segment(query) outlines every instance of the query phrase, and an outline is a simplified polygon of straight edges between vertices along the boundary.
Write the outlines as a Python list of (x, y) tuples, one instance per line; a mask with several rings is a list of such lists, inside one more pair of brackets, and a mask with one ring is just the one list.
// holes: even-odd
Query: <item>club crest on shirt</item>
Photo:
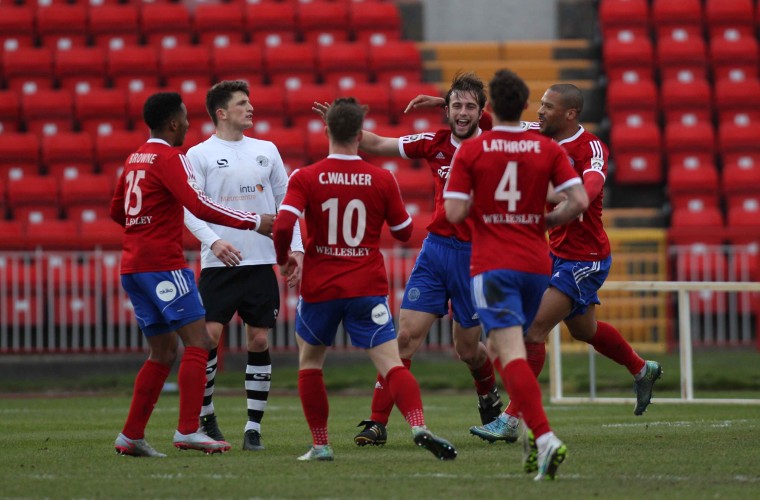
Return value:
[(265, 168), (269, 166), (269, 158), (265, 156), (261, 155), (260, 155), (256, 157), (256, 162), (260, 167)]
[(599, 158), (592, 158), (591, 161), (591, 168), (597, 170), (601, 171), (603, 169), (604, 163), (603, 159)]

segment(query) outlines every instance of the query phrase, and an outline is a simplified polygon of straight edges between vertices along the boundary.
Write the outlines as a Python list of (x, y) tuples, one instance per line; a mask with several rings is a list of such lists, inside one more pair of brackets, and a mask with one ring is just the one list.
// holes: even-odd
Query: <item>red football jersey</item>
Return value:
[(387, 276), (383, 257), (378, 247), (382, 227), (385, 222), (395, 231), (411, 225), (413, 221), (407, 212), (397, 183), (392, 173), (362, 160), (359, 156), (333, 154), (314, 164), (297, 170), (291, 175), (285, 197), (279, 211), (288, 211), (298, 216), (305, 214), (307, 232), (301, 289), (301, 295), (306, 301), (313, 302), (364, 296), (384, 296), (388, 294)]
[(455, 225), (450, 223), (446, 219), (443, 201), (443, 191), (450, 172), (452, 159), (459, 146), (453, 141), (451, 129), (442, 129), (437, 132), (431, 132), (404, 136), (399, 138), (399, 147), (402, 157), (409, 159), (425, 159), (435, 180), (435, 208), (432, 221), (426, 228), (431, 233), (446, 237), (453, 236), (462, 241), (468, 242), (472, 239), (470, 226), (465, 223)]
[[(576, 219), (566, 224), (549, 229), (550, 247), (552, 253), (564, 259), (586, 261), (595, 261), (604, 259), (610, 255), (610, 244), (602, 222), (603, 189), (596, 198), (589, 201), (589, 206), (581, 218)], [(601, 140), (581, 127), (575, 135), (558, 143), (568, 152), (570, 161), (577, 173), (583, 177), (599, 175), (606, 181), (608, 166), (608, 150)]]
[(550, 182), (560, 191), (581, 182), (561, 147), (550, 139), (518, 127), (496, 126), (492, 131), (483, 133), (477, 138), (463, 142), (454, 158), (450, 178), (445, 190), (444, 198), (468, 200), (473, 192), (473, 203), (469, 215), (473, 222), (473, 245), (470, 269), (473, 276), (489, 270), (504, 269), (550, 275), (551, 265), (545, 233), (544, 214), (546, 195)]
[(151, 139), (126, 159), (123, 172), (118, 181), (110, 209), (111, 218), (124, 227), (121, 274), (143, 272), (170, 271), (186, 267), (182, 243), (182, 233), (184, 225), (183, 205), (199, 218), (215, 223), (248, 230), (255, 228), (257, 219), (253, 214), (230, 209), (215, 203), (195, 186), (192, 168), (184, 155), (161, 139)]

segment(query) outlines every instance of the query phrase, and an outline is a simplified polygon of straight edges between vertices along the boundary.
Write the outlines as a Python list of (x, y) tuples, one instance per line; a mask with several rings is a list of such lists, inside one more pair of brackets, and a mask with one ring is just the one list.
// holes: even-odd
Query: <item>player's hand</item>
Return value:
[(445, 99), (439, 97), (420, 94), (411, 100), (404, 111), (405, 114), (414, 109), (421, 108), (443, 107), (445, 104)]
[(215, 256), (228, 267), (234, 267), (241, 263), (242, 257), (242, 253), (230, 243), (224, 240), (220, 239), (212, 244), (210, 248)]
[(304, 256), (303, 252), (297, 251), (291, 253), (289, 263), (291, 258), (295, 261), (296, 267), (293, 271), (288, 277), (288, 284), (289, 288), (294, 288), (298, 286), (301, 280), (302, 274), (303, 258)]
[(330, 107), (330, 103), (325, 102), (321, 103), (315, 101), (312, 106), (312, 110), (320, 116), (322, 120), (326, 122), (326, 114)]
[(272, 237), (272, 229), (276, 218), (276, 214), (259, 214), (261, 221), (257, 232), (268, 237)]
[(287, 263), (279, 266), (280, 268), (280, 274), (288, 279), (289, 286), (291, 279), (292, 275), (296, 273), (296, 272), (299, 267), (298, 262), (293, 254), (289, 255)]

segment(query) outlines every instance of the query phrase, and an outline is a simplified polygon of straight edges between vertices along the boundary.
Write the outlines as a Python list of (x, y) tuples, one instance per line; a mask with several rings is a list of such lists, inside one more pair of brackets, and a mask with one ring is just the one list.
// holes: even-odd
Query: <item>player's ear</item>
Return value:
[(363, 130), (359, 130), (358, 134), (357, 135), (357, 142), (360, 143), (361, 143), (363, 136)]

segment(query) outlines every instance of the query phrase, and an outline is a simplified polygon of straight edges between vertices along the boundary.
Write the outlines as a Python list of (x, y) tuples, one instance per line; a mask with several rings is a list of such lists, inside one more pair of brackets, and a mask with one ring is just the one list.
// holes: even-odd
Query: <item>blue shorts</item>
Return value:
[(424, 242), (406, 286), (401, 308), (442, 316), (448, 313), (450, 300), (454, 320), (465, 328), (478, 326), (478, 317), (472, 302), (469, 270), (472, 244), (453, 238), (444, 237), (429, 233)]
[(174, 271), (152, 272), (125, 274), (121, 276), (122, 285), (131, 300), (139, 326), (145, 336), (149, 337), (173, 331), (192, 322), (205, 317), (205, 310), (196, 286), (193, 272), (188, 268)]
[(597, 293), (608, 276), (611, 265), (611, 255), (600, 261), (579, 261), (563, 259), (552, 255), (553, 265), (552, 276), (550, 282), (550, 286), (554, 287), (572, 299), (573, 305), (571, 312), (566, 319), (579, 315), (583, 315), (591, 304), (601, 304)]
[(510, 270), (492, 270), (477, 275), (472, 278), (472, 299), (479, 315), (486, 337), (492, 329), (522, 326), (525, 330), (535, 317), (543, 295), (549, 283), (549, 276), (541, 274), (529, 273)]
[(300, 297), (297, 307), (296, 326), (296, 333), (306, 342), (312, 345), (322, 345), (329, 346), (333, 344), (339, 323), (343, 322), (343, 326), (350, 339), (353, 346), (368, 349), (397, 338), (386, 296), (369, 296), (308, 303)]

